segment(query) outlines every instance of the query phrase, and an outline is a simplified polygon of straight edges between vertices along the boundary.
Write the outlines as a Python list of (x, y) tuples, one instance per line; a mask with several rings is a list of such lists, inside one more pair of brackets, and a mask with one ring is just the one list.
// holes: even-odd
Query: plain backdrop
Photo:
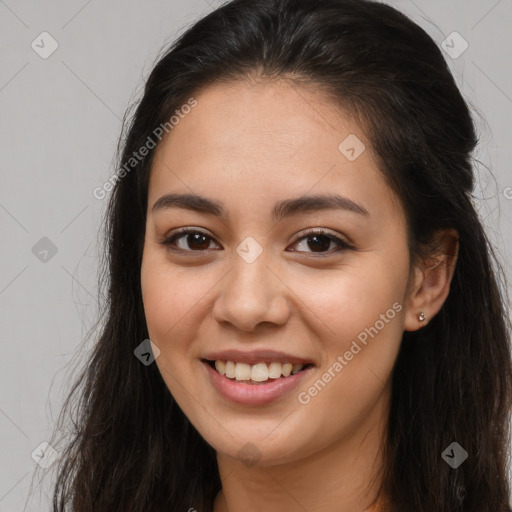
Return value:
[[(46, 473), (31, 456), (48, 440), (73, 375), (68, 365), (80, 347), (97, 314), (98, 231), (106, 200), (95, 199), (92, 191), (115, 172), (113, 157), (125, 110), (137, 98), (159, 51), (199, 18), (222, 3), (214, 0), (66, 0), (0, 0), (0, 160), (1, 164), (0, 213), (1, 238), (0, 273), (1, 358), (0, 365), (0, 512), (49, 510), (47, 481), (36, 490), (35, 472)], [(480, 140), (477, 159), (479, 209), (509, 276), (512, 250), (512, 151), (509, 138), (512, 115), (512, 73), (509, 56), (512, 49), (512, 0), (404, 0), (389, 2), (424, 27), (441, 47), (446, 39), (452, 54), (444, 53), (466, 98), (474, 109)]]

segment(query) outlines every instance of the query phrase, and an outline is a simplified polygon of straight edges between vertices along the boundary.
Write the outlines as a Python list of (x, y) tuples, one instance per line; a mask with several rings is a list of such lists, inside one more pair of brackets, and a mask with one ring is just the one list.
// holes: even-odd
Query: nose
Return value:
[(285, 324), (290, 315), (290, 306), (287, 295), (287, 287), (276, 271), (269, 266), (267, 259), (261, 256), (249, 264), (236, 254), (232, 268), (219, 284), (220, 290), (213, 307), (212, 314), (215, 320), (222, 324), (230, 324), (243, 332), (252, 332), (261, 325), (269, 325), (279, 326)]

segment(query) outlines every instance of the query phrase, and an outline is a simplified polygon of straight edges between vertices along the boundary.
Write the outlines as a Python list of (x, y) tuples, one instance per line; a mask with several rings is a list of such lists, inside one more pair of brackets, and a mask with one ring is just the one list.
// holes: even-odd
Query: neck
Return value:
[(368, 512), (372, 511), (381, 487), (383, 463), (382, 448), (385, 444), (389, 409), (389, 393), (384, 393), (373, 411), (362, 423), (358, 423), (354, 430), (326, 448), (311, 455), (285, 464), (248, 467), (241, 462), (218, 453), (217, 458), (222, 487), (215, 501), (213, 512), (255, 512), (263, 510), (267, 512), (303, 512), (308, 509), (317, 512)]

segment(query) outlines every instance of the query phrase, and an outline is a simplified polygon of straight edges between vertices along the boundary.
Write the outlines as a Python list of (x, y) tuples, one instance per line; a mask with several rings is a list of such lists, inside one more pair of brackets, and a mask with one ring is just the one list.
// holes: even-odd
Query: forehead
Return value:
[[(189, 113), (183, 116), (157, 148), (150, 183), (150, 207), (160, 193), (185, 192), (216, 197), (225, 203), (255, 200), (260, 204), (267, 199), (275, 201), (312, 192), (319, 193), (337, 192), (373, 203), (378, 196), (381, 210), (397, 208), (396, 199), (381, 175), (369, 141), (361, 126), (319, 90), (302, 87), (288, 81), (268, 81), (253, 83), (239, 81), (227, 84), (218, 84), (208, 87), (195, 97), (197, 104)], [(376, 209), (370, 204), (368, 210)]]
[(198, 103), (194, 110), (173, 129), (169, 138), (174, 138), (177, 146), (193, 132), (194, 142), (208, 147), (213, 146), (219, 150), (227, 148), (234, 148), (245, 151), (242, 155), (238, 154), (232, 157), (243, 158), (244, 154), (254, 154), (260, 147), (262, 151), (272, 149), (276, 153), (286, 153), (286, 149), (295, 152), (300, 145), (308, 149), (312, 142), (317, 143), (326, 138), (322, 145), (333, 144), (337, 147), (336, 142), (344, 132), (357, 133), (361, 138), (365, 138), (364, 131), (320, 91), (309, 86), (305, 88), (287, 80), (266, 80), (257, 82), (241, 81), (211, 85), (195, 97)]

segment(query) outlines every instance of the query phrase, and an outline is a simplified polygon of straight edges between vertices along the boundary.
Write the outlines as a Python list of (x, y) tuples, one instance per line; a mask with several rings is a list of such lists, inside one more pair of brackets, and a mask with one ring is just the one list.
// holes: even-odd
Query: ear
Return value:
[[(416, 331), (426, 324), (438, 313), (445, 301), (450, 291), (450, 286), (458, 256), (459, 244), (459, 236), (457, 231), (453, 229), (437, 231), (433, 245), (435, 249), (434, 253), (415, 265), (411, 279), (413, 279), (408, 299), (404, 325), (405, 331)], [(422, 311), (425, 315), (425, 320), (421, 321), (418, 316)]]

